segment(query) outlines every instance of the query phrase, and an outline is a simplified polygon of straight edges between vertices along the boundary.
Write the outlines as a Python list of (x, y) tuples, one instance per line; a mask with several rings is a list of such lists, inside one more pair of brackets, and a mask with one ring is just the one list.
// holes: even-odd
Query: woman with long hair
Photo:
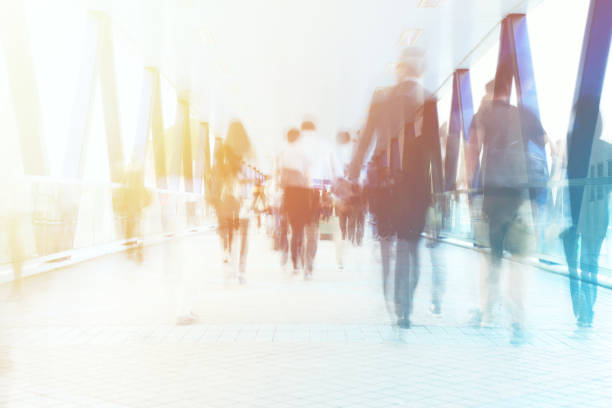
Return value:
[(215, 150), (215, 160), (213, 169), (215, 197), (213, 204), (215, 208), (218, 220), (218, 229), (224, 252), (224, 263), (230, 263), (231, 257), (234, 233), (238, 230), (240, 234), (240, 245), (238, 279), (241, 284), (245, 283), (245, 270), (246, 266), (248, 223), (248, 207), (243, 202), (246, 198), (243, 193), (248, 182), (245, 172), (245, 160), (253, 156), (253, 149), (246, 130), (240, 121), (231, 121), (225, 140)]

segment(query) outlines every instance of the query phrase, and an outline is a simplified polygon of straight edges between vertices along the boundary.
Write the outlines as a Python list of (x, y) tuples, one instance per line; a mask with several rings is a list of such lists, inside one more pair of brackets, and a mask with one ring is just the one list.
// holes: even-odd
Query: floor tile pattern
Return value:
[[(429, 316), (430, 274), (429, 249), (422, 247), (422, 273), (415, 303), (414, 326), (410, 331), (393, 328), (381, 297), (377, 245), (369, 240), (362, 248), (346, 248), (344, 270), (337, 269), (332, 242), (321, 241), (314, 281), (306, 282), (283, 271), (264, 234), (252, 233), (246, 286), (240, 286), (233, 280), (231, 267), (220, 262), (217, 238), (211, 232), (146, 249), (143, 265), (116, 254), (27, 279), (24, 297), (4, 302), (0, 315), (0, 407), (485, 407), (608, 407), (612, 398), (612, 296), (609, 290), (600, 290), (594, 329), (578, 330), (574, 327), (566, 279), (534, 269), (528, 293), (528, 338), (522, 346), (510, 345), (506, 317), (502, 312), (494, 328), (472, 328), (466, 323), (469, 310), (474, 306), (480, 254), (450, 245), (442, 247), (447, 266), (448, 280), (442, 318)], [(199, 323), (186, 326), (176, 326), (174, 304), (178, 295), (168, 292), (178, 279), (189, 279)], [(0, 298), (8, 298), (10, 286), (0, 285)]]

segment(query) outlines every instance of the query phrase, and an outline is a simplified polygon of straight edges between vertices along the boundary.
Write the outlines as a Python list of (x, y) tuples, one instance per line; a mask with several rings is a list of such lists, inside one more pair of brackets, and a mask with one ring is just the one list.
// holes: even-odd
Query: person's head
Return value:
[(316, 127), (313, 121), (309, 120), (304, 120), (301, 124), (301, 130), (304, 131), (315, 131), (316, 129)]
[(233, 154), (243, 159), (252, 155), (253, 153), (253, 149), (247, 133), (244, 127), (240, 121), (234, 119), (230, 124), (225, 140), (225, 146), (232, 151)]
[(396, 77), (399, 82), (411, 77), (416, 78), (420, 78), (425, 70), (425, 53), (423, 49), (416, 47), (407, 47), (402, 50), (398, 60), (395, 65)]
[(348, 131), (341, 131), (337, 133), (336, 139), (337, 143), (341, 145), (348, 144), (350, 141), (351, 140), (350, 135)]
[(493, 99), (499, 101), (508, 101), (510, 97), (511, 93), (512, 81), (501, 81), (494, 81), (494, 88)]
[(293, 143), (297, 141), (299, 139), (300, 135), (300, 131), (296, 128), (291, 128), (287, 133), (287, 140), (289, 143)]

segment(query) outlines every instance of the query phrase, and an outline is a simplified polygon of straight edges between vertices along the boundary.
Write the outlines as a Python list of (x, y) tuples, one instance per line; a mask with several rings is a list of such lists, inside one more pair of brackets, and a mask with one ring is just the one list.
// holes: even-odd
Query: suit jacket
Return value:
[(420, 235), (424, 227), (427, 209), (431, 201), (432, 185), (432, 169), (439, 169), (439, 164), (434, 159), (434, 140), (439, 143), (437, 126), (430, 126), (431, 121), (426, 115), (425, 103), (431, 96), (417, 81), (409, 80), (398, 84), (391, 88), (377, 90), (373, 97), (366, 125), (357, 146), (355, 154), (349, 166), (349, 177), (353, 180), (357, 179), (366, 154), (374, 143), (375, 181), (369, 185), (371, 193), (371, 209), (382, 229), (396, 233), (400, 236), (415, 236)]

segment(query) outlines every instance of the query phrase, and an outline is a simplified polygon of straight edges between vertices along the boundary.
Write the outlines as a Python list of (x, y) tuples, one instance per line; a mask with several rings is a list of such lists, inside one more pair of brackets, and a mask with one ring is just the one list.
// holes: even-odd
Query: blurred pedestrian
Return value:
[(232, 252), (234, 241), (234, 235), (238, 232), (240, 237), (237, 278), (242, 285), (245, 281), (246, 260), (248, 249), (249, 206), (244, 201), (248, 198), (243, 195), (244, 187), (248, 180), (245, 160), (253, 155), (252, 145), (245, 129), (241, 122), (234, 121), (230, 123), (225, 140), (216, 150), (213, 171), (215, 175), (216, 191), (215, 205), (218, 221), (218, 231), (220, 235), (224, 252), (223, 263), (229, 263), (233, 260)]
[(312, 120), (304, 120), (301, 125), (301, 135), (303, 143), (303, 148), (306, 154), (310, 155), (309, 161), (312, 165), (310, 172), (311, 178), (316, 170), (319, 176), (321, 176), (319, 188), (315, 188), (311, 183), (308, 194), (309, 199), (307, 220), (305, 225), (304, 254), (304, 279), (308, 280), (312, 279), (314, 266), (314, 262), (318, 249), (320, 216), (321, 210), (321, 201), (320, 190), (323, 186), (323, 182), (329, 170), (330, 162), (329, 164), (325, 158), (329, 157), (325, 144), (320, 141), (316, 132), (316, 126)]
[(302, 142), (300, 131), (293, 127), (287, 133), (288, 144), (279, 155), (278, 166), (280, 185), (283, 190), (283, 196), (281, 208), (283, 213), (286, 214), (288, 222), (291, 228), (291, 236), (290, 251), (294, 274), (299, 274), (304, 267), (304, 231), (306, 224), (310, 221), (311, 211), (310, 205), (311, 201), (311, 162)]
[(123, 181), (117, 196), (117, 201), (119, 202), (120, 214), (124, 216), (124, 230), (125, 238), (129, 247), (127, 252), (128, 257), (132, 257), (139, 262), (143, 262), (143, 242), (142, 219), (142, 214), (144, 210), (151, 202), (151, 193), (144, 185), (144, 171), (140, 168), (133, 168), (126, 171)]
[[(592, 328), (594, 313), (594, 307), (597, 297), (599, 258), (603, 242), (607, 234), (609, 223), (609, 199), (610, 185), (598, 181), (610, 174), (604, 168), (612, 159), (612, 145), (601, 139), (602, 131), (602, 119), (595, 102), (593, 98), (586, 97), (578, 101), (573, 109), (574, 121), (590, 116), (597, 118), (586, 176), (569, 186), (569, 195), (566, 191), (564, 196), (569, 197), (571, 213), (569, 227), (560, 235), (563, 241), (566, 260), (568, 265), (572, 307), (579, 328)], [(580, 152), (568, 150), (568, 162), (576, 162), (577, 157), (582, 157)], [(583, 138), (582, 132), (586, 132), (585, 127), (575, 126), (577, 134), (570, 134), (570, 138)], [(572, 173), (568, 168), (568, 181), (574, 182), (578, 172), (575, 169)]]
[[(370, 193), (370, 210), (373, 214), (378, 237), (380, 241), (383, 275), (383, 289), (387, 295), (387, 283), (390, 273), (391, 251), (395, 243), (396, 262), (395, 266), (394, 307), (397, 323), (400, 328), (410, 328), (414, 296), (419, 277), (418, 243), (424, 228), (427, 209), (431, 200), (431, 178), (430, 174), (432, 151), (430, 129), (424, 127), (423, 107), (430, 95), (419, 82), (424, 69), (424, 52), (420, 49), (412, 47), (403, 50), (396, 66), (398, 83), (393, 87), (375, 92), (369, 110), (367, 122), (359, 141), (355, 154), (349, 166), (349, 178), (353, 181), (358, 181), (362, 164), (371, 145), (376, 143), (367, 182)], [(396, 151), (391, 151), (390, 160), (388, 154), (388, 146), (395, 146)]]
[(351, 206), (348, 200), (353, 199), (353, 195), (350, 197), (344, 197), (339, 194), (339, 184), (348, 177), (347, 171), (352, 155), (352, 149), (350, 135), (348, 131), (340, 131), (336, 137), (336, 145), (332, 157), (332, 192), (334, 192), (334, 202), (335, 212), (338, 222), (338, 228), (335, 235), (336, 256), (339, 268), (343, 269), (343, 255), (345, 242), (348, 238), (348, 226), (351, 210)]
[[(479, 128), (473, 135), (482, 146), (482, 158), (480, 166), (482, 170), (483, 200), (482, 211), (487, 223), (491, 255), (485, 281), (484, 309), (482, 311), (482, 322), (484, 326), (490, 325), (493, 317), (493, 308), (499, 296), (500, 275), (504, 250), (516, 257), (524, 257), (535, 251), (535, 232), (532, 208), (536, 195), (532, 195), (530, 189), (539, 187), (529, 183), (545, 175), (534, 174), (536, 167), (529, 150), (530, 144), (545, 145), (545, 133), (538, 118), (526, 108), (513, 106), (509, 103), (512, 81), (496, 81), (493, 100), (487, 111), (479, 120)], [(512, 343), (520, 343), (524, 341), (525, 312), (524, 298), (528, 273), (526, 266), (511, 261), (509, 268), (507, 295), (512, 322)]]

